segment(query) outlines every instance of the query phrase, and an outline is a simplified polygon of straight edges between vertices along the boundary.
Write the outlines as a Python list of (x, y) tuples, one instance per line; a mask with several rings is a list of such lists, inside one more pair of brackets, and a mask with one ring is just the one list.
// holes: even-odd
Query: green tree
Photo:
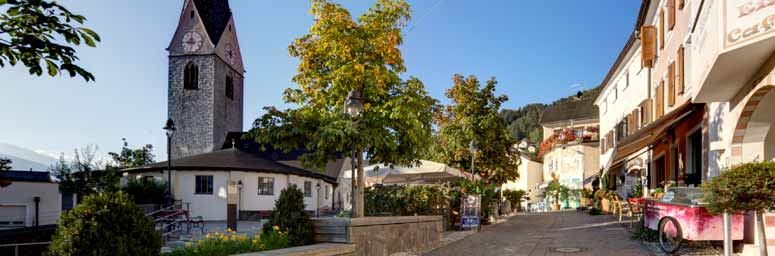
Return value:
[[(705, 193), (703, 201), (708, 202), (708, 211), (714, 214), (720, 214), (724, 212), (735, 213), (742, 213), (754, 211), (758, 227), (758, 243), (765, 244), (767, 240), (765, 236), (764, 225), (763, 212), (775, 210), (775, 161), (760, 162), (747, 163), (736, 166), (724, 171), (718, 176), (712, 178), (708, 183), (704, 184), (703, 189)], [(760, 255), (767, 255), (766, 246), (760, 248)]]
[(510, 190), (506, 189), (508, 190), (503, 191), (503, 195), (511, 204), (512, 209), (520, 209), (521, 207), (521, 203), (524, 197), (527, 193), (523, 190)]
[[(0, 9), (5, 9), (5, 12), (0, 14), (0, 67), (4, 67), (6, 63), (14, 66), (19, 62), (26, 66), (30, 74), (39, 76), (43, 74), (43, 64), (49, 76), (55, 76), (62, 71), (67, 71), (70, 77), (80, 76), (87, 81), (94, 81), (95, 77), (89, 72), (74, 63), (78, 58), (74, 47), (83, 44), (94, 48), (100, 40), (98, 34), (89, 28), (79, 27), (87, 19), (83, 16), (73, 13), (55, 1), (35, 0), (0, 0)], [(66, 43), (56, 42), (63, 39)]]
[(119, 256), (128, 255), (159, 255), (162, 244), (161, 234), (155, 230), (153, 221), (145, 216), (145, 212), (134, 204), (127, 194), (120, 192), (107, 192), (88, 196), (76, 207), (72, 210), (65, 212), (60, 218), (47, 255), (115, 255)]
[[(274, 147), (286, 151), (301, 149), (310, 152), (300, 157), (305, 167), (319, 167), (341, 155), (350, 155), (354, 144), (355, 152), (359, 157), (365, 155), (371, 163), (399, 164), (404, 165), (416, 164), (431, 142), (432, 119), (437, 101), (428, 95), (422, 82), (418, 78), (401, 79), (399, 75), (406, 71), (399, 47), (403, 42), (401, 32), (410, 18), (409, 4), (402, 0), (381, 0), (355, 21), (347, 10), (338, 4), (314, 0), (311, 9), (314, 21), (309, 33), (298, 38), (289, 46), (290, 55), (299, 59), (298, 72), (291, 80), (298, 84), (298, 88), (285, 90), (284, 101), (299, 107), (293, 109), (279, 110), (273, 107), (265, 107), (266, 113), (257, 119), (248, 135), (259, 143), (269, 143)], [(357, 124), (343, 115), (344, 103), (349, 91), (360, 91), (364, 109)], [(363, 163), (358, 166), (358, 173), (363, 174)], [(363, 192), (356, 194), (362, 203)]]
[(514, 148), (516, 141), (508, 133), (504, 119), (499, 116), (500, 105), (509, 99), (504, 95), (499, 96), (495, 95), (497, 81), (493, 77), (482, 87), (476, 77), (472, 76), (466, 78), (457, 74), (453, 78), (454, 85), (446, 92), (446, 96), (451, 100), (451, 104), (445, 107), (437, 117), (442, 154), (445, 163), (467, 169), (471, 167), (471, 154), (469, 150), (469, 143), (473, 140), (477, 141), (479, 150), (477, 154), (474, 166), (474, 171), (487, 180), (489, 184), (499, 185), (518, 178), (517, 166), (520, 160), (518, 153)]
[(155, 156), (152, 152), (154, 147), (150, 144), (147, 144), (142, 147), (138, 149), (133, 149), (128, 147), (128, 143), (125, 138), (122, 138), (123, 146), (121, 152), (118, 153), (112, 152), (107, 153), (112, 157), (113, 163), (109, 164), (109, 167), (121, 169), (136, 167), (154, 163), (154, 158)]
[(113, 170), (100, 170), (104, 163), (97, 162), (96, 157), (97, 146), (88, 146), (79, 150), (74, 150), (74, 158), (70, 161), (65, 160), (64, 156), (60, 156), (60, 160), (48, 169), (59, 181), (59, 188), (61, 192), (70, 193), (76, 193), (80, 199), (88, 195), (100, 192), (107, 192), (119, 190), (119, 176), (117, 172)]
[(309, 214), (305, 211), (304, 198), (304, 194), (295, 184), (282, 190), (279, 197), (275, 202), (274, 209), (270, 215), (269, 220), (262, 228), (262, 233), (266, 234), (272, 231), (276, 226), (281, 231), (288, 232), (290, 242), (292, 246), (300, 246), (312, 243), (313, 234), (311, 228), (312, 226)]
[(0, 157), (0, 171), (7, 171), (12, 169), (12, 160), (7, 158)]

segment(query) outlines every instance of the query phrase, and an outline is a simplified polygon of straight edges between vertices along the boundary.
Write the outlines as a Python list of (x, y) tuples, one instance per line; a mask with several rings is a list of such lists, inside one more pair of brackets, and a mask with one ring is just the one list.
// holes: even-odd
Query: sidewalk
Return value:
[(480, 232), (467, 237), (461, 240), (431, 251), (425, 255), (567, 255), (571, 253), (575, 255), (654, 255), (650, 250), (637, 241), (631, 240), (629, 235), (621, 224), (609, 216), (592, 216), (586, 212), (571, 212), (533, 213), (518, 214), (502, 223), (487, 227)]

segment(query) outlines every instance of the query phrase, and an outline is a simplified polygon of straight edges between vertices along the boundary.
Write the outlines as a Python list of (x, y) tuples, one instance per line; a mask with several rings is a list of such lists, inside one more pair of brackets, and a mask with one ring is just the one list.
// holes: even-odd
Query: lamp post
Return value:
[(316, 217), (319, 217), (319, 212), (320, 208), (319, 206), (320, 192), (321, 186), (319, 180), (315, 187), (317, 192), (316, 201)]
[[(364, 185), (363, 174), (359, 168), (356, 176), (356, 167), (361, 161), (361, 156), (357, 154), (355, 141), (354, 137), (352, 142), (351, 175), (351, 186), (352, 191), (351, 200), (352, 218), (363, 217), (363, 201), (362, 190)], [(348, 93), (344, 103), (344, 114), (352, 120), (353, 124), (353, 129), (357, 129), (357, 125), (363, 111), (363, 106), (360, 91), (353, 90)], [(357, 185), (356, 183), (356, 179), (357, 177)]]
[(176, 129), (173, 121), (170, 117), (163, 128), (166, 131), (167, 141), (168, 164), (167, 169), (168, 178), (167, 182), (168, 184), (168, 188), (167, 195), (168, 203), (172, 203), (171, 180), (171, 151), (172, 153), (171, 147), (172, 137)]
[(243, 186), (244, 186), (242, 180), (238, 180), (237, 184), (238, 192), (237, 218), (239, 221), (239, 215), (241, 208), (241, 197)]
[(469, 145), (469, 150), (472, 155), (471, 164), (471, 171), (472, 179), (473, 181), (475, 176), (474, 167), (475, 157), (479, 150), (477, 143), (477, 142), (475, 139), (471, 141)]

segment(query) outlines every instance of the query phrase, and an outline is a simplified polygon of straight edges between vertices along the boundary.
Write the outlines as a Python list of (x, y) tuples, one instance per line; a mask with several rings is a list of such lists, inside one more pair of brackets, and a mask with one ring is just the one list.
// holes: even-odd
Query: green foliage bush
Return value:
[(775, 210), (775, 162), (768, 161), (766, 162), (746, 163), (724, 171), (718, 176), (713, 178), (703, 186), (705, 192), (704, 201), (709, 203), (708, 209), (711, 213), (718, 214), (723, 213), (725, 209), (731, 212), (743, 212), (757, 210)]
[(420, 185), (416, 186), (394, 185), (376, 185), (365, 190), (365, 212), (366, 216), (406, 216), (439, 214), (434, 210), (444, 208), (450, 199), (450, 193), (449, 189), (439, 186), (428, 186)]
[(304, 198), (304, 193), (294, 185), (281, 190), (279, 198), (275, 202), (275, 206), (273, 211), (269, 217), (269, 222), (262, 227), (262, 235), (273, 232), (275, 225), (283, 232), (288, 232), (290, 246), (299, 246), (306, 245), (311, 243), (313, 234), (312, 229), (312, 225), (309, 214), (305, 211)]
[(503, 195), (511, 204), (512, 209), (520, 209), (522, 200), (526, 193), (524, 190), (508, 190), (508, 189), (503, 191)]
[(154, 230), (154, 222), (145, 216), (145, 212), (136, 206), (130, 197), (122, 192), (103, 192), (85, 197), (84, 201), (72, 210), (67, 212), (60, 217), (56, 231), (52, 239), (52, 243), (49, 247), (49, 255), (115, 255), (119, 256), (128, 255), (159, 255), (162, 244), (161, 234)]
[(237, 234), (231, 231), (223, 234), (217, 232), (213, 234), (206, 235), (204, 239), (199, 240), (195, 243), (186, 243), (185, 247), (173, 250), (162, 255), (167, 256), (225, 256), (229, 255), (287, 248), (290, 244), (287, 232), (283, 232), (279, 231), (279, 227), (275, 227), (259, 236), (249, 236), (246, 234)]
[(165, 192), (167, 188), (166, 182), (162, 181), (157, 181), (153, 179), (130, 179), (122, 190), (133, 198), (136, 204), (160, 204), (165, 202)]

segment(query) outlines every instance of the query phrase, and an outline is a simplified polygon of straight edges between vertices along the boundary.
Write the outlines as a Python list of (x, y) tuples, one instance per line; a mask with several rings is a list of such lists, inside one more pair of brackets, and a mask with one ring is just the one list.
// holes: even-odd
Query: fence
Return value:
[(17, 256), (38, 256), (43, 254), (51, 243), (50, 241), (48, 242), (38, 242), (24, 243), (6, 244), (0, 245), (0, 255)]

